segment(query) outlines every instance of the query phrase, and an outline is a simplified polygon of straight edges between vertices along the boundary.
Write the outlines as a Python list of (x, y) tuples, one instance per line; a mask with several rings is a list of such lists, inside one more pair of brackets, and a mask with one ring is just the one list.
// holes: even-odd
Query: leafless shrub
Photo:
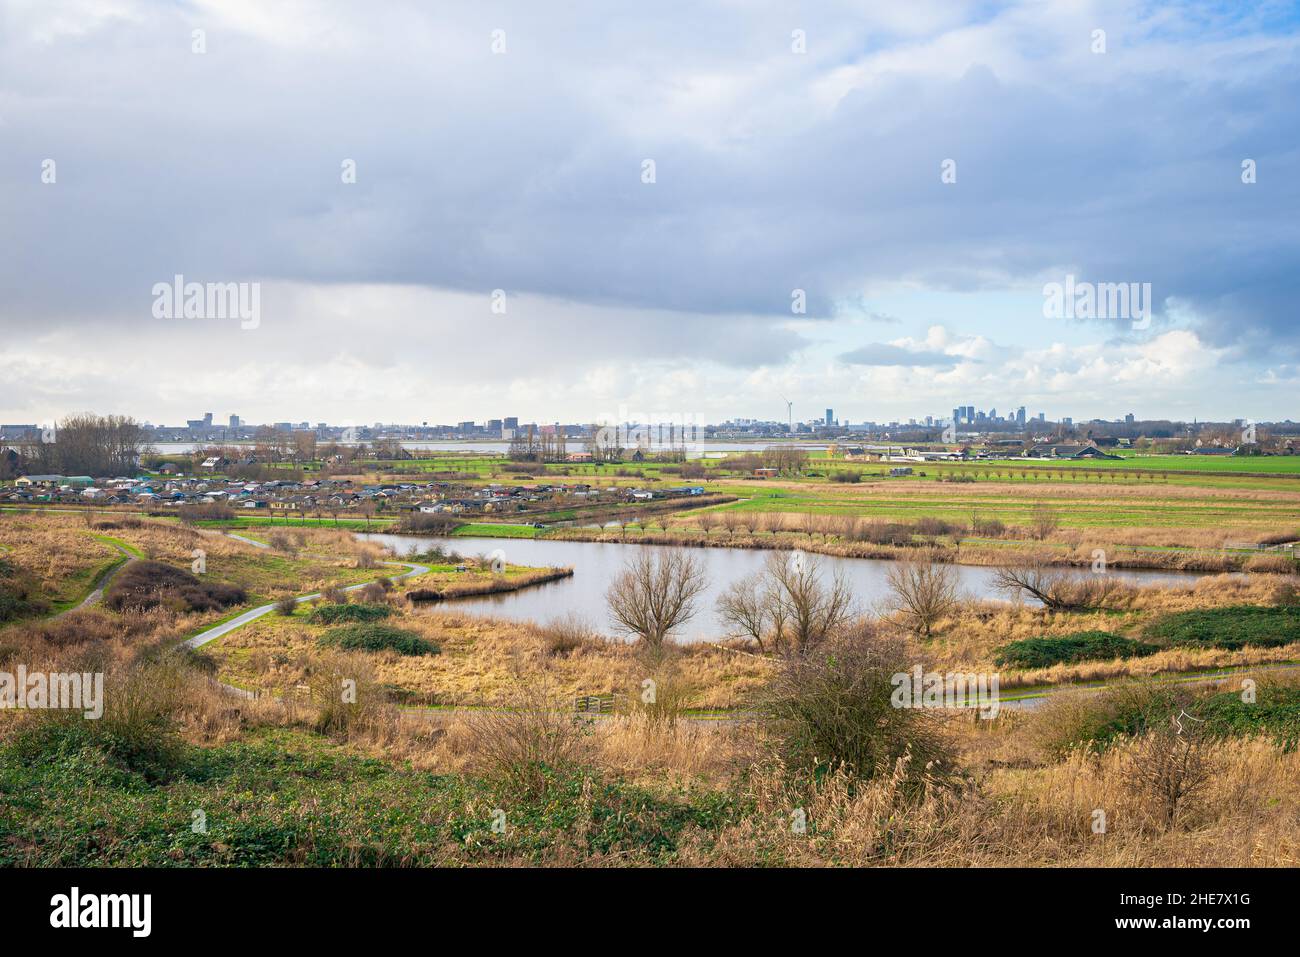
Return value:
[(596, 644), (600, 641), (600, 636), (593, 626), (577, 612), (571, 612), (550, 622), (540, 628), (544, 651), (548, 657), (567, 657), (581, 648)]
[(756, 572), (732, 583), (719, 598), (717, 609), (720, 618), (731, 627), (735, 636), (752, 639), (761, 651), (767, 651), (765, 641), (771, 626), (769, 621), (770, 597), (767, 592), (765, 575)]
[(789, 768), (805, 772), (842, 771), (860, 779), (870, 779), (905, 767), (909, 787), (923, 788), (927, 783), (946, 779), (955, 771), (955, 762), (931, 712), (893, 706), (894, 674), (909, 673), (917, 662), (903, 641), (882, 636), (869, 627), (863, 626), (832, 635), (813, 655), (790, 657), (760, 698), (760, 708), (771, 720), (775, 749)]
[(957, 574), (952, 565), (936, 562), (933, 553), (926, 551), (916, 557), (897, 560), (887, 572), (886, 578), (891, 591), (887, 606), (903, 620), (906, 627), (916, 636), (928, 639), (939, 620), (951, 614), (958, 607)]
[(1175, 827), (1181, 811), (1185, 814), (1211, 782), (1213, 767), (1208, 758), (1206, 741), (1194, 726), (1195, 719), (1185, 714), (1181, 715), (1182, 727), (1160, 728), (1133, 742), (1127, 754), (1121, 777), (1124, 789), (1140, 800), (1145, 808), (1166, 831)]
[(539, 683), (517, 686), (493, 707), (472, 713), (465, 720), (464, 725), (473, 762), (482, 775), (515, 793), (534, 798), (544, 794), (553, 775), (576, 764), (585, 724), (566, 702)]
[(398, 718), (365, 655), (333, 653), (319, 656), (308, 665), (307, 683), (310, 702), (316, 709), (315, 729), (319, 732), (346, 738), (357, 732), (376, 732), (390, 730)]
[(343, 589), (335, 584), (322, 589), (321, 598), (325, 603), (334, 604), (346, 604), (348, 601), (348, 593)]
[(733, 583), (721, 596), (718, 606), (719, 614), (737, 636), (753, 639), (762, 651), (802, 654), (817, 646), (831, 633), (847, 624), (856, 614), (847, 581), (837, 573), (828, 583), (823, 579), (821, 559), (801, 552), (771, 554), (764, 570)]

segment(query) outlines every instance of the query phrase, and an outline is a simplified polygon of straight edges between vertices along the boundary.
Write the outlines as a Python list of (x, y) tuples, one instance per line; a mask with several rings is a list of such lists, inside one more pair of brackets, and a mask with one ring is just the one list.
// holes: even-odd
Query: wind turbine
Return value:
[(792, 407), (793, 403), (789, 400), (782, 396), (783, 401), (785, 401), (787, 405), (788, 423), (788, 430), (791, 435), (793, 435), (792, 417)]

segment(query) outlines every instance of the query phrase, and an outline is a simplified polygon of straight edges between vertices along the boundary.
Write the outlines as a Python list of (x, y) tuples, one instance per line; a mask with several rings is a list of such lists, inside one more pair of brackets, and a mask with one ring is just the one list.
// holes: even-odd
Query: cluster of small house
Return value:
[(339, 479), (320, 479), (249, 482), (226, 480), (214, 477), (122, 477), (96, 480), (88, 476), (32, 475), (20, 477), (13, 485), (0, 488), (0, 501), (15, 503), (93, 503), (99, 505), (129, 505), (168, 506), (220, 504), (234, 508), (305, 512), (355, 509), (370, 505), (379, 510), (450, 514), (516, 512), (541, 509), (559, 502), (617, 502), (704, 494), (703, 487), (652, 490), (592, 486), (584, 483), (511, 486), (496, 484), (474, 487), (445, 482), (361, 484)]
[(927, 462), (962, 462), (1028, 459), (1076, 460), (1087, 459), (1116, 459), (1120, 457), (1105, 452), (1094, 443), (1081, 444), (1041, 444), (1033, 446), (1027, 450), (1007, 448), (974, 449), (967, 447), (956, 449), (939, 449), (896, 447), (887, 449), (851, 446), (838, 448), (837, 452), (842, 457), (851, 460)]

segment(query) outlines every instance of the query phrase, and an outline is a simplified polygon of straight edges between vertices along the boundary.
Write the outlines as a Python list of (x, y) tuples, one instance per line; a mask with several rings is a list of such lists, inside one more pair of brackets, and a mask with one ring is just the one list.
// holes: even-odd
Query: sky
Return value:
[[(653, 4), (311, 0), (0, 0), (0, 422), (46, 424), (87, 409), (173, 425), (211, 410), (219, 420), (442, 423), (512, 416), (539, 421), (775, 419), (820, 417), (827, 407), (849, 423), (947, 415), (957, 405), (1086, 418), (1300, 419), (1300, 14), (1295, 3), (1032, 2), (661, 0)], [(187, 283), (235, 284), (258, 299), (255, 320), (159, 302), (178, 275)], [(1131, 282), (1150, 309), (1061, 316), (1044, 290)]]

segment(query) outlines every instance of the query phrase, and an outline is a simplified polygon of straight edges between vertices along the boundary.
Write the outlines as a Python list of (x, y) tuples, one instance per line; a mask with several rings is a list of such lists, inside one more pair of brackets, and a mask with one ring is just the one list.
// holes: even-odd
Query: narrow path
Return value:
[[(278, 603), (270, 603), (245, 612), (234, 618), (207, 629), (180, 643), (180, 647), (195, 649), (227, 634), (273, 611)], [(393, 578), (398, 579), (427, 574), (430, 570), (429, 566), (406, 562), (392, 561), (384, 561), (379, 564), (401, 567), (405, 567), (409, 570)], [(297, 597), (294, 601), (301, 603), (320, 597), (321, 593), (317, 592)], [(371, 582), (363, 582), (341, 589), (346, 592), (363, 588)]]
[(1141, 679), (1122, 677), (1096, 682), (1057, 685), (1023, 689), (1009, 689), (999, 696), (1000, 707), (1027, 710), (1032, 710), (1042, 705), (1052, 695), (1072, 691), (1099, 693), (1109, 688), (1132, 682), (1136, 680), (1154, 684), (1210, 684), (1223, 682), (1258, 671), (1290, 671), (1300, 669), (1300, 662), (1284, 661), (1224, 667), (1197, 672), (1182, 672), (1163, 675), (1156, 675)]
[(125, 548), (112, 542), (103, 542), (109, 545), (119, 552), (126, 560), (116, 562), (99, 575), (91, 590), (81, 602), (52, 616), (49, 620), (57, 619), (72, 612), (80, 610), (98, 603), (102, 599), (106, 589), (116, 575), (139, 559)]
[(261, 549), (266, 549), (271, 548), (269, 544), (239, 535), (233, 532), (228, 531), (224, 534), (228, 537)]

